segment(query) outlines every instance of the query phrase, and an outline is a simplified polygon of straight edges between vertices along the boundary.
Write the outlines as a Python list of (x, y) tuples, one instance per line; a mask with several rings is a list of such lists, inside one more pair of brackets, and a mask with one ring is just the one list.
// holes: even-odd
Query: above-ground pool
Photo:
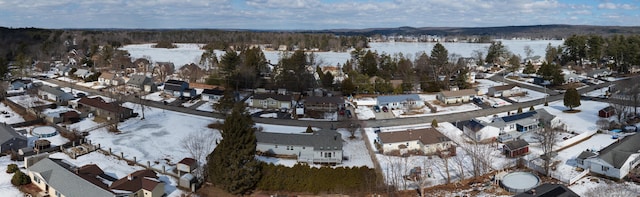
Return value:
[(51, 137), (57, 135), (57, 129), (51, 126), (39, 126), (41, 127), (37, 127), (32, 130), (32, 135), (33, 135), (39, 138), (44, 138)]
[(501, 184), (504, 188), (510, 192), (517, 193), (524, 192), (536, 187), (540, 184), (540, 180), (538, 176), (528, 172), (514, 172), (506, 175), (502, 177)]

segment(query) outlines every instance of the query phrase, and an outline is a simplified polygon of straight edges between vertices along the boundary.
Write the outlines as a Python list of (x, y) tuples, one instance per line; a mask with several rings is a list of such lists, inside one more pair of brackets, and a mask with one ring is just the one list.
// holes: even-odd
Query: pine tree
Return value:
[(256, 145), (255, 130), (254, 123), (249, 115), (245, 110), (243, 104), (236, 104), (233, 109), (230, 115), (226, 118), (221, 131), (223, 138), (208, 158), (208, 170), (209, 180), (215, 185), (233, 194), (238, 195), (247, 194), (253, 190), (260, 179), (261, 173), (261, 164), (255, 159)]
[(573, 108), (578, 107), (581, 105), (580, 100), (580, 96), (578, 92), (575, 88), (570, 88), (565, 92), (564, 97), (564, 106), (569, 107), (571, 111)]
[(534, 111), (535, 110), (534, 106), (531, 106), (529, 109), (529, 111)]
[(228, 114), (234, 106), (236, 102), (234, 94), (232, 89), (228, 88), (226, 88), (223, 93), (223, 97), (216, 103), (213, 104), (213, 108), (217, 111), (224, 114)]
[(433, 119), (431, 124), (433, 128), (434, 127), (438, 127), (438, 123), (436, 119)]
[(523, 111), (522, 107), (519, 107), (517, 110), (517, 114), (519, 114), (523, 113)]
[(313, 133), (314, 132), (311, 126), (309, 124), (305, 132), (306, 133)]

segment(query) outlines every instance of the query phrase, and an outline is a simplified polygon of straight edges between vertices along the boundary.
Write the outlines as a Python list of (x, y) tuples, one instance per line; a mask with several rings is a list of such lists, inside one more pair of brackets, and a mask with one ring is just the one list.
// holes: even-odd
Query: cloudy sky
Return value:
[(82, 0), (0, 0), (0, 26), (11, 27), (66, 28), (217, 28), (264, 29), (302, 29), (311, 30), (349, 28), (398, 27), (402, 26), (423, 27), (473, 27), (556, 24), (640, 26), (640, 0), (244, 0)]

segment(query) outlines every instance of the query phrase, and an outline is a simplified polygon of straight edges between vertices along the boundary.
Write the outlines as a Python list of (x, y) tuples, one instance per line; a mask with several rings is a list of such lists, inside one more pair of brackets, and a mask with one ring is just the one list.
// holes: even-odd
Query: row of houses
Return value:
[(546, 125), (554, 126), (560, 124), (560, 120), (543, 109), (537, 109), (537, 110), (525, 112), (517, 114), (500, 117), (493, 117), (490, 121), (475, 118), (463, 125), (463, 133), (473, 140), (477, 141), (498, 140), (499, 136), (505, 134), (512, 132), (534, 132)]

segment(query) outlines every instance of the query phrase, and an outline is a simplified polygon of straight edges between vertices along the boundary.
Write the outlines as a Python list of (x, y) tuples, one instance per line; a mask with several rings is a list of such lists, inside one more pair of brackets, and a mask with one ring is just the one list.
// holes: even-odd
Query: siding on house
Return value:
[(477, 91), (473, 89), (462, 89), (464, 90), (450, 91), (442, 91), (436, 96), (438, 100), (444, 103), (445, 104), (449, 104), (462, 103), (469, 102), (472, 98), (472, 97), (477, 95)]
[(453, 145), (452, 141), (437, 130), (433, 128), (423, 128), (425, 129), (405, 130), (403, 131), (387, 132), (378, 133), (378, 138), (379, 142), (383, 145), (383, 152), (391, 152), (391, 151), (404, 149), (409, 150), (418, 150), (422, 151), (426, 154), (433, 154), (438, 151), (447, 149)]
[(293, 156), (297, 158), (298, 162), (313, 163), (342, 163), (343, 155), (343, 148), (341, 135), (338, 132), (321, 130), (322, 131), (317, 131), (312, 134), (292, 134), (280, 133), (256, 132), (257, 145), (255, 150), (270, 155), (274, 155)]

